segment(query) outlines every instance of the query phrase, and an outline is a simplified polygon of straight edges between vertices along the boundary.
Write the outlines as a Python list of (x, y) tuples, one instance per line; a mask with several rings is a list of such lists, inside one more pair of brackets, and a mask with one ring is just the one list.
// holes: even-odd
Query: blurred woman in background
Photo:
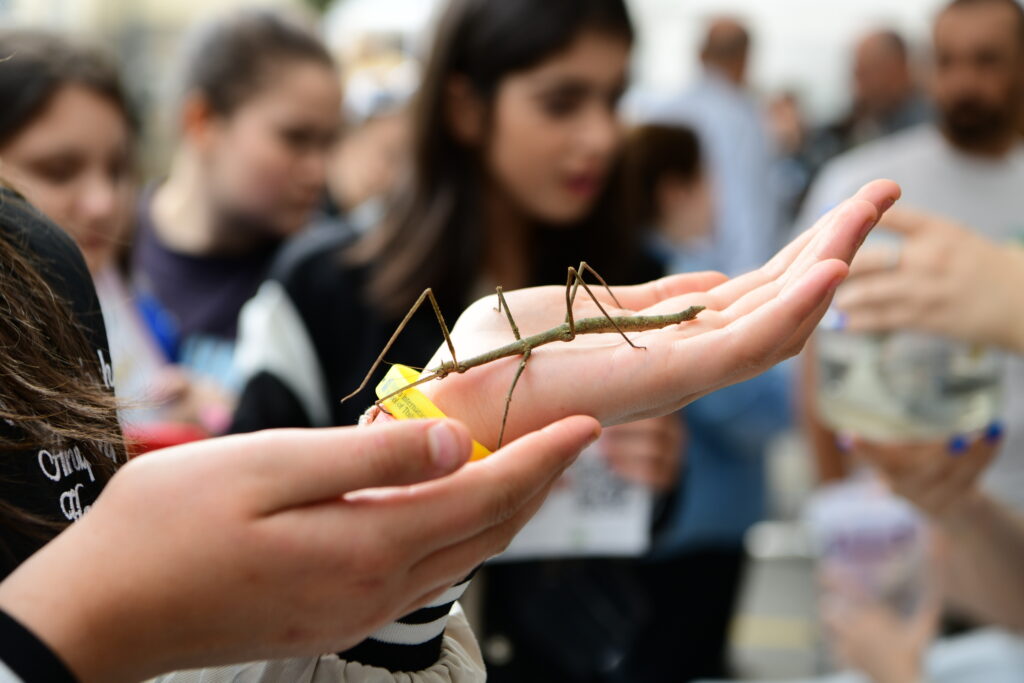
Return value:
[(144, 195), (138, 209), (138, 233), (131, 259), (132, 271), (144, 293), (149, 318), (170, 357), (193, 372), (214, 379), (229, 396), (239, 389), (233, 368), (233, 350), (239, 309), (256, 291), (281, 243), (304, 227), (323, 193), (328, 153), (340, 126), (341, 98), (339, 78), (332, 59), (315, 35), (295, 23), (270, 12), (249, 11), (203, 26), (190, 37), (183, 57), (180, 107), (178, 117), (180, 139), (167, 178)]
[(113, 378), (127, 408), (122, 415), (133, 441), (147, 443), (177, 435), (203, 435), (202, 420), (209, 397), (201, 386), (170, 366), (137, 307), (122, 263), (130, 241), (130, 219), (136, 192), (134, 160), (137, 131), (133, 113), (113, 60), (99, 50), (57, 35), (31, 31), (11, 31), (0, 34), (0, 54), (10, 55), (0, 63), (0, 99), (6, 104), (0, 112), (0, 159), (5, 179), (76, 240), (83, 253), (98, 292), (109, 339)]

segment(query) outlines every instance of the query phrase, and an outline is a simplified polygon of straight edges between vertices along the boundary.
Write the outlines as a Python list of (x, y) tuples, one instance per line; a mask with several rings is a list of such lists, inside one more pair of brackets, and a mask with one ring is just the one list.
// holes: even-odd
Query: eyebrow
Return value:
[(595, 92), (602, 93), (608, 92), (614, 93), (623, 91), (626, 87), (627, 79), (623, 77), (611, 83), (606, 88), (603, 84), (597, 85), (589, 80), (572, 75), (549, 76), (537, 85), (538, 90), (549, 92), (555, 90), (568, 91), (574, 94)]

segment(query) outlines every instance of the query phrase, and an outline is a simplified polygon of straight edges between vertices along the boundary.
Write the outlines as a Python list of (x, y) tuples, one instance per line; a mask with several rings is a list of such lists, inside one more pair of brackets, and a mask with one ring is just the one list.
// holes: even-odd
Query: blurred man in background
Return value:
[(700, 51), (702, 74), (696, 83), (679, 95), (650, 106), (647, 112), (637, 112), (644, 121), (689, 126), (696, 131), (705, 154), (714, 195), (715, 222), (714, 231), (716, 268), (736, 275), (754, 268), (773, 252), (777, 239), (777, 219), (780, 209), (771, 185), (763, 181), (769, 174), (773, 157), (764, 113), (747, 87), (748, 58), (751, 40), (748, 30), (739, 22), (730, 18), (718, 18), (710, 23)]
[[(940, 214), (971, 226), (993, 241), (1006, 241), (1024, 238), (1024, 145), (1016, 129), (1024, 99), (1024, 9), (1014, 0), (954, 0), (938, 15), (934, 27), (934, 69), (931, 88), (939, 119), (882, 139), (849, 152), (827, 165), (811, 190), (796, 228), (807, 226), (811, 218), (838, 201), (844, 188), (856, 187), (864, 178), (886, 176), (901, 184), (904, 205)], [(1013, 361), (1006, 382), (1007, 439), (1004, 453), (992, 469), (989, 483), (995, 493), (1024, 510), (1024, 363)], [(845, 468), (833, 433), (823, 428), (812, 413), (811, 436), (823, 478), (833, 479), (843, 475)]]
[[(796, 228), (802, 228), (826, 207), (836, 204), (844, 187), (856, 186), (864, 177), (886, 176), (902, 184), (902, 205), (935, 213), (973, 227), (979, 234), (997, 243), (1021, 240), (1024, 234), (1024, 146), (1017, 129), (1024, 100), (1024, 8), (1014, 0), (953, 0), (939, 14), (934, 25), (934, 63), (930, 88), (938, 119), (878, 140), (844, 154), (826, 166), (812, 188)], [(1019, 510), (1024, 509), (1024, 361), (1009, 359), (1003, 380), (1006, 435), (1000, 455), (986, 477), (985, 487), (994, 497)], [(823, 480), (838, 479), (846, 475), (848, 465), (839, 449), (835, 433), (823, 425), (813, 399), (804, 402), (810, 440)], [(904, 453), (904, 460), (927, 451), (934, 462), (957, 455), (958, 436), (948, 443), (919, 444), (910, 449), (887, 445)], [(906, 244), (891, 252), (896, 258), (878, 261), (878, 270), (895, 282), (902, 264), (921, 260)], [(808, 358), (805, 386), (813, 395), (815, 360)], [(903, 226), (901, 234), (913, 234), (926, 226)], [(939, 273), (951, 267), (947, 258), (933, 266)], [(849, 645), (860, 635), (846, 632), (842, 640)], [(942, 293), (941, 288), (933, 288), (930, 307)], [(844, 301), (843, 287), (836, 301)], [(958, 315), (962, 325), (972, 324)]]
[(907, 45), (901, 35), (892, 30), (878, 30), (863, 36), (855, 46), (853, 73), (853, 99), (850, 110), (841, 120), (825, 128), (812, 144), (814, 160), (818, 166), (835, 156), (857, 146), (929, 120), (932, 116), (932, 108), (926, 97), (916, 86)]

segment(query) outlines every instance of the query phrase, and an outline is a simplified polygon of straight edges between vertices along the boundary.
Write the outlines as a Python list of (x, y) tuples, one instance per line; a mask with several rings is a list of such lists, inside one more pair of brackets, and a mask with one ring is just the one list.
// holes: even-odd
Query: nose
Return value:
[(91, 225), (100, 222), (112, 219), (116, 210), (118, 190), (116, 181), (112, 179), (103, 173), (98, 172), (91, 174), (87, 177), (82, 189), (78, 204), (79, 213), (82, 219)]
[(297, 169), (295, 180), (305, 188), (310, 188), (318, 191), (325, 185), (329, 158), (329, 150), (317, 148), (308, 151), (301, 159)]
[(592, 106), (585, 119), (581, 132), (581, 140), (589, 156), (603, 159), (609, 157), (614, 153), (618, 146), (621, 133), (621, 124), (614, 110), (606, 106), (600, 105)]

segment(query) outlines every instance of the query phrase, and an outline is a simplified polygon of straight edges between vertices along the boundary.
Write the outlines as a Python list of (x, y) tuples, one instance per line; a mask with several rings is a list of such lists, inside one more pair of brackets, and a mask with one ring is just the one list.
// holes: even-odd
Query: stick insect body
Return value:
[[(514, 341), (492, 350), (464, 360), (458, 360), (449, 330), (431, 289), (426, 289), (410, 309), (359, 386), (341, 401), (346, 401), (362, 391), (414, 314), (425, 301), (429, 301), (437, 318), (452, 358), (426, 370), (419, 379), (375, 401), (378, 406), (384, 401), (411, 388), (436, 379), (440, 380), (452, 373), (463, 373), (473, 368), (508, 357), (517, 356), (521, 358), (512, 382), (506, 395), (498, 443), (499, 449), (502, 444), (513, 392), (534, 349), (557, 341), (570, 342), (579, 334), (617, 333), (634, 348), (643, 349), (632, 342), (625, 333), (659, 329), (694, 319), (705, 306), (692, 306), (680, 312), (660, 315), (611, 316), (597, 298), (583, 278), (584, 273), (591, 273), (608, 292), (616, 306), (622, 307), (602, 277), (584, 261), (577, 268), (569, 267), (566, 285), (566, 318), (564, 323), (527, 337), (522, 337), (506, 301), (501, 286), (497, 287), (498, 312), (504, 311), (514, 335)], [(602, 316), (575, 319), (572, 308), (578, 289), (581, 285), (601, 312)]]

